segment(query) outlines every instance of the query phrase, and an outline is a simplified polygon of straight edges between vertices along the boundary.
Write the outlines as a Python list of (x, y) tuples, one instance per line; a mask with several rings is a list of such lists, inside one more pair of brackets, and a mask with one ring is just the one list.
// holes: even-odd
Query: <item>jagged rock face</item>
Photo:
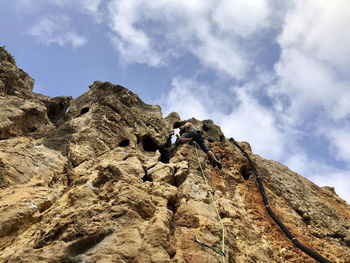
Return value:
[(147, 152), (155, 152), (161, 149), (167, 144), (170, 137), (173, 132), (173, 126), (172, 121), (180, 120), (178, 116), (165, 121), (162, 117), (161, 111), (159, 106), (148, 105), (141, 101), (138, 96), (132, 93), (123, 87), (109, 83), (95, 82), (90, 88), (90, 90), (71, 102), (70, 109), (68, 113), (69, 119), (57, 129), (54, 136), (47, 138), (44, 143), (49, 147), (60, 151), (64, 154), (69, 156), (69, 160), (74, 168), (75, 167), (91, 158), (95, 158), (112, 150), (119, 146), (126, 147), (130, 145)]
[(34, 84), (34, 80), (26, 73), (22, 69), (17, 68), (16, 63), (13, 57), (2, 47), (0, 47), (0, 95), (4, 96), (7, 94), (20, 96), (27, 93), (31, 92)]
[(27, 73), (17, 67), (13, 57), (2, 47), (0, 47), (0, 135), (0, 140), (7, 139), (12, 137), (25, 136), (40, 138), (55, 128), (59, 121), (67, 117), (65, 112), (69, 105), (71, 97), (60, 97), (52, 98), (32, 92), (34, 81)]
[[(188, 144), (175, 147), (171, 144), (172, 129), (183, 123), (175, 112), (163, 118), (159, 107), (143, 103), (138, 96), (124, 88), (110, 83), (95, 82), (86, 93), (73, 100), (69, 97), (50, 98), (27, 90), (26, 85), (21, 86), (13, 79), (8, 79), (4, 90), (17, 92), (2, 92), (0, 99), (0, 150), (0, 262), (208, 262), (221, 262), (221, 256), (193, 241), (194, 235), (210, 246), (221, 248), (221, 228), (199, 168), (199, 161), (211, 187), (225, 230), (225, 262), (316, 262), (295, 247), (268, 215), (253, 176), (246, 181), (242, 178), (252, 172), (249, 164), (240, 151), (225, 138), (219, 127), (211, 121), (191, 120), (198, 128), (202, 129), (207, 142), (223, 165), (222, 171), (211, 167), (205, 154), (199, 150), (198, 160), (196, 148)], [(253, 159), (263, 180), (272, 209), (281, 220), (300, 241), (333, 262), (350, 263), (350, 207), (329, 188), (320, 188), (282, 165), (253, 154), (248, 143), (239, 143)], [(3, 50), (0, 54), (1, 70), (4, 62), (16, 65)]]

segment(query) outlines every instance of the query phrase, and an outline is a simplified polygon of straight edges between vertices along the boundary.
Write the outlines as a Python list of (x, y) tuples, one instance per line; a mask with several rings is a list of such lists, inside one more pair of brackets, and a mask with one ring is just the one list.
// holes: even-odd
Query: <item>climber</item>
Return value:
[(195, 141), (204, 152), (208, 155), (211, 160), (211, 165), (212, 163), (213, 167), (217, 166), (221, 171), (222, 166), (221, 165), (216, 158), (213, 152), (210, 150), (208, 148), (204, 141), (203, 135), (201, 130), (195, 128), (193, 124), (190, 122), (186, 122), (184, 125), (180, 126), (180, 134), (182, 134), (181, 139), (179, 135), (175, 135), (177, 136), (176, 145), (183, 144), (188, 142)]

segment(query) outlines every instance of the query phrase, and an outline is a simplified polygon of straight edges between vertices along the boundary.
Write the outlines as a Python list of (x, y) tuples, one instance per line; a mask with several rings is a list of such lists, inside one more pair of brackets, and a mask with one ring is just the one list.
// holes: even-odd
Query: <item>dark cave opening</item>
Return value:
[(204, 123), (202, 129), (206, 132), (210, 131), (209, 130), (209, 127), (205, 124)]
[(85, 107), (81, 109), (80, 114), (81, 115), (85, 114), (85, 113), (89, 112), (89, 107)]
[(125, 139), (121, 141), (118, 145), (120, 147), (126, 147), (130, 145), (130, 140), (129, 139)]
[(155, 140), (148, 135), (146, 135), (142, 138), (142, 142), (143, 148), (144, 150), (150, 152), (154, 152), (159, 149), (158, 144), (154, 141)]

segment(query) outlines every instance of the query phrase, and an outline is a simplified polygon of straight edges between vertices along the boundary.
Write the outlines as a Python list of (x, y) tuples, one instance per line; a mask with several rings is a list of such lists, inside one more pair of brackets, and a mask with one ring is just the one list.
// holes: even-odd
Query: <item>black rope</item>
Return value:
[(236, 141), (232, 138), (228, 139), (238, 148), (239, 148), (244, 155), (248, 160), (253, 170), (256, 177), (256, 180), (259, 186), (260, 191), (262, 196), (265, 207), (268, 213), (281, 229), (286, 235), (294, 244), (296, 246), (301, 250), (319, 262), (324, 263), (331, 263), (330, 261), (323, 257), (321, 255), (307, 247), (297, 240), (294, 236), (278, 218), (273, 212), (270, 207), (267, 198), (263, 185), (262, 180), (257, 171), (254, 163), (249, 156)]
[(208, 245), (200, 241), (197, 237), (196, 235), (194, 238), (194, 241), (200, 244), (201, 246), (206, 247), (213, 250), (215, 252), (220, 255), (225, 257), (226, 255), (221, 249), (211, 246)]

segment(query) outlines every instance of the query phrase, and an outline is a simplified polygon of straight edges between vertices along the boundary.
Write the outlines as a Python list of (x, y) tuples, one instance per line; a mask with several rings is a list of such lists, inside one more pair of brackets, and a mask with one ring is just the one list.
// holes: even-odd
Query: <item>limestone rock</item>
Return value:
[[(106, 82), (95, 81), (88, 91), (77, 98), (65, 97), (52, 98), (31, 92), (33, 80), (17, 67), (12, 56), (0, 47), (0, 215), (0, 262), (125, 262), (144, 263), (221, 262), (221, 256), (213, 250), (194, 241), (195, 236), (207, 245), (221, 250), (222, 230), (208, 192), (212, 193), (225, 229), (225, 262), (245, 263), (250, 262), (302, 262), (311, 263), (315, 261), (295, 247), (268, 215), (248, 161), (211, 120), (190, 119), (203, 133), (208, 144), (222, 163), (223, 169), (217, 170), (211, 166), (206, 155), (200, 150), (198, 158), (194, 145), (185, 144), (176, 147), (170, 143), (174, 128), (188, 120), (180, 120), (178, 113), (172, 113), (164, 118), (159, 106), (145, 104), (139, 97), (123, 87)], [(281, 220), (300, 241), (332, 262), (350, 263), (350, 206), (330, 188), (321, 188), (277, 162), (269, 160), (254, 154), (248, 142), (239, 142), (240, 146), (245, 149), (256, 164), (272, 209)], [(208, 181), (208, 186), (202, 176), (199, 162)]]
[(3, 96), (7, 94), (10, 95), (18, 95), (31, 92), (34, 84), (34, 80), (26, 73), (22, 69), (17, 68), (16, 63), (14, 59), (4, 48), (5, 47), (0, 47), (0, 95)]

